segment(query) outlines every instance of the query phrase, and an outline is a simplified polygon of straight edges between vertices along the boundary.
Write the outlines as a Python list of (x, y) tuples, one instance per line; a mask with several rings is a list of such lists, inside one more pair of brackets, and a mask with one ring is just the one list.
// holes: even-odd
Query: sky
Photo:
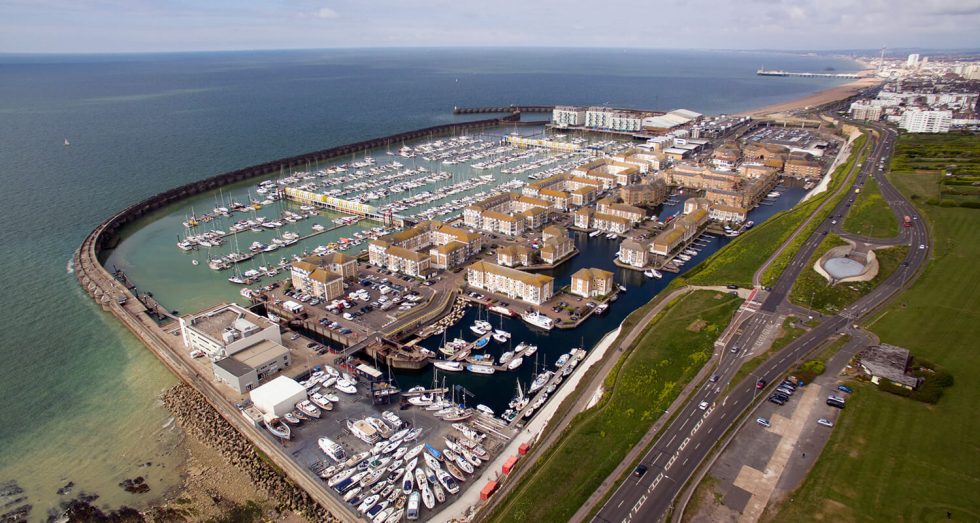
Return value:
[(196, 51), (354, 47), (459, 46), (518, 46), (821, 50), (895, 48), (980, 48), (980, 0), (609, 0), (238, 0), (0, 0), (0, 53), (78, 53)]

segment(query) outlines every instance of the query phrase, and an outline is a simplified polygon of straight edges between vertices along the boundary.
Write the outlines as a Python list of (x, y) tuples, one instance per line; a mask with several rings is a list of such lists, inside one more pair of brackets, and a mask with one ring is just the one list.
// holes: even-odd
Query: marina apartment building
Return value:
[(655, 206), (666, 200), (668, 193), (668, 188), (666, 183), (661, 179), (657, 179), (646, 183), (642, 183), (627, 185), (620, 188), (619, 195), (624, 204), (632, 206), (641, 205)]
[(542, 227), (549, 219), (550, 209), (554, 208), (553, 202), (541, 198), (513, 193), (502, 193), (485, 199), (480, 202), (466, 207), (463, 212), (464, 224), (473, 229), (512, 236), (523, 234), (527, 230)]
[(575, 249), (575, 245), (566, 228), (556, 225), (552, 225), (542, 229), (542, 244), (539, 252), (542, 262), (549, 264), (553, 264), (571, 254)]
[[(438, 220), (424, 221), (413, 227), (384, 236), (371, 242), (368, 249), (369, 260), (371, 264), (410, 276), (424, 278), (434, 269), (451, 269), (462, 265), (465, 261), (479, 252), (482, 247), (482, 236), (462, 229), (449, 226)], [(428, 253), (422, 252), (426, 249)]]
[(644, 209), (620, 202), (616, 198), (609, 197), (597, 200), (596, 208), (598, 213), (606, 214), (626, 219), (633, 225), (639, 223), (646, 217), (646, 213)]
[(504, 246), (497, 249), (497, 263), (502, 266), (509, 267), (525, 266), (532, 265), (534, 259), (532, 249), (521, 244)]
[(560, 209), (566, 210), (569, 205), (576, 206), (588, 205), (594, 202), (599, 192), (603, 191), (603, 185), (601, 181), (574, 175), (567, 173), (563, 173), (530, 183), (522, 189), (522, 193), (527, 196), (539, 198), (550, 201)]
[(678, 247), (698, 234), (701, 229), (709, 220), (709, 210), (710, 204), (705, 198), (692, 198), (685, 201), (684, 210), (684, 215), (673, 221), (659, 234), (655, 237), (651, 244), (650, 250), (652, 254), (660, 256), (667, 256)]
[(217, 380), (239, 393), (243, 393), (258, 386), (260, 381), (289, 366), (291, 362), (289, 351), (283, 346), (278, 324), (236, 304), (223, 304), (200, 313), (180, 318), (179, 322), (183, 345), (191, 351), (201, 351), (211, 362), (214, 375)]
[(618, 260), (622, 263), (637, 268), (644, 268), (649, 262), (649, 258), (651, 245), (650, 242), (632, 238), (628, 238), (621, 243), (618, 255)]
[(602, 183), (602, 190), (612, 189), (617, 186), (627, 185), (635, 183), (639, 180), (639, 168), (635, 165), (614, 160), (610, 158), (601, 158), (576, 167), (571, 171), (571, 175), (599, 181)]
[(545, 275), (529, 273), (483, 261), (479, 261), (467, 266), (467, 282), (472, 287), (493, 293), (497, 293), (535, 305), (541, 305), (554, 295), (554, 278)]
[(573, 222), (576, 228), (587, 230), (593, 230), (591, 229), (619, 234), (624, 234), (632, 227), (632, 222), (626, 218), (609, 214), (597, 212), (591, 208), (584, 207), (576, 210), (573, 214)]
[(336, 253), (324, 256), (313, 256), (304, 258), (291, 264), (291, 283), (294, 288), (311, 295), (328, 300), (332, 300), (344, 294), (343, 281), (356, 277), (357, 269), (357, 262), (355, 258), (342, 253)]
[(601, 269), (593, 268), (583, 268), (573, 274), (571, 278), (571, 282), (570, 293), (585, 298), (602, 297), (613, 291), (613, 273)]

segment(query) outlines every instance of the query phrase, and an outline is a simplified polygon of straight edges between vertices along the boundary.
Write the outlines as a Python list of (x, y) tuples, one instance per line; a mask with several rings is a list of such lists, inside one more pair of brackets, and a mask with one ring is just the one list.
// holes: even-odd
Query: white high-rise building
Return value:
[(556, 106), (553, 111), (552, 123), (559, 126), (581, 126), (585, 125), (585, 120), (586, 112), (584, 108), (569, 106)]
[(907, 59), (907, 63), (906, 64), (907, 68), (916, 68), (918, 65), (920, 55), (916, 53), (917, 54), (910, 54)]
[(899, 127), (910, 132), (923, 133), (944, 133), (948, 132), (952, 123), (952, 111), (934, 111), (908, 110), (903, 113), (899, 123)]

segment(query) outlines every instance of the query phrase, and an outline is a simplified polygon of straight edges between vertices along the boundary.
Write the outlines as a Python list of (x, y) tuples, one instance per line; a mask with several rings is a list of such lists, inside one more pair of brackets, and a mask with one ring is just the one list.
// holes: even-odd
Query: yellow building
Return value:
[(598, 297), (608, 295), (613, 289), (613, 274), (607, 271), (595, 268), (583, 268), (573, 274), (571, 278), (571, 294), (577, 295), (586, 298)]
[(529, 273), (486, 262), (478, 261), (467, 267), (467, 281), (470, 286), (490, 292), (502, 294), (509, 297), (537, 305), (541, 305), (554, 295), (553, 278), (545, 275)]
[[(344, 278), (341, 273), (332, 271), (321, 257), (309, 257), (299, 261), (292, 262), (290, 271), (292, 287), (300, 291), (326, 300), (332, 300), (344, 294), (343, 282)], [(342, 271), (344, 265), (334, 266)], [(356, 275), (356, 266), (354, 271)]]

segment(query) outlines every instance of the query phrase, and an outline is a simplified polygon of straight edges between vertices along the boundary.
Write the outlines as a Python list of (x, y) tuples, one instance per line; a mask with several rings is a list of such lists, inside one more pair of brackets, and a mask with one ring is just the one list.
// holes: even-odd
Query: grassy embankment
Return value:
[[(980, 521), (980, 439), (980, 419), (975, 412), (980, 399), (980, 361), (976, 358), (975, 341), (980, 338), (980, 273), (980, 210), (930, 205), (925, 201), (939, 201), (940, 175), (893, 171), (891, 179), (906, 196), (914, 195), (933, 231), (934, 258), (918, 281), (868, 325), (884, 342), (907, 347), (915, 357), (936, 363), (953, 373), (955, 383), (937, 404), (931, 405), (888, 394), (869, 384), (859, 384), (838, 421), (830, 440), (803, 486), (791, 496), (793, 501), (770, 511), (769, 521), (945, 521), (949, 510), (953, 521)], [(901, 156), (894, 165), (910, 165), (909, 159), (927, 155), (936, 140), (902, 136), (898, 150)], [(974, 150), (980, 149), (980, 138), (973, 138)]]
[[(806, 241), (820, 226), (822, 222), (828, 219), (836, 206), (843, 199), (848, 197), (848, 191), (845, 190), (831, 199), (828, 203), (802, 231), (765, 270), (761, 277), (761, 283), (766, 286), (773, 284), (789, 265), (795, 255)], [(845, 166), (849, 168), (866, 160), (871, 146), (860, 154), (852, 156)], [(824, 199), (831, 198), (827, 195)]]
[[(792, 303), (828, 314), (835, 314), (851, 303), (868, 293), (897, 270), (901, 268), (901, 264), (908, 253), (908, 245), (901, 245), (875, 251), (879, 266), (878, 276), (867, 282), (856, 282), (842, 283), (832, 286), (812, 268), (819, 258), (829, 249), (837, 246), (846, 245), (845, 241), (836, 235), (828, 235), (807, 262), (806, 268), (800, 274), (793, 286), (789, 298)], [(887, 209), (883, 212), (892, 212)]]
[[(687, 273), (684, 278), (690, 285), (717, 285), (734, 284), (744, 287), (752, 287), (754, 273), (772, 253), (775, 246), (781, 245), (791, 234), (840, 184), (847, 173), (857, 160), (858, 155), (852, 152), (850, 159), (836, 169), (829, 184), (828, 190), (789, 210), (777, 214), (739, 237), (715, 253), (707, 260)], [(852, 145), (852, 151), (857, 152), (865, 142), (867, 137), (861, 135)], [(790, 246), (784, 254), (795, 251)], [(786, 256), (786, 265), (791, 257)]]
[(851, 209), (845, 218), (842, 227), (844, 231), (873, 238), (891, 238), (897, 235), (899, 231), (898, 221), (882, 195), (877, 182), (873, 178), (869, 178), (862, 188)]
[(598, 405), (576, 416), (558, 443), (541, 456), (517, 487), (491, 515), (490, 520), (499, 522), (566, 521), (575, 512), (615, 468), (711, 356), (714, 341), (730, 320), (740, 301), (729, 294), (705, 291), (696, 291), (682, 297), (670, 305), (651, 322), (634, 346), (604, 381), (605, 395)]

